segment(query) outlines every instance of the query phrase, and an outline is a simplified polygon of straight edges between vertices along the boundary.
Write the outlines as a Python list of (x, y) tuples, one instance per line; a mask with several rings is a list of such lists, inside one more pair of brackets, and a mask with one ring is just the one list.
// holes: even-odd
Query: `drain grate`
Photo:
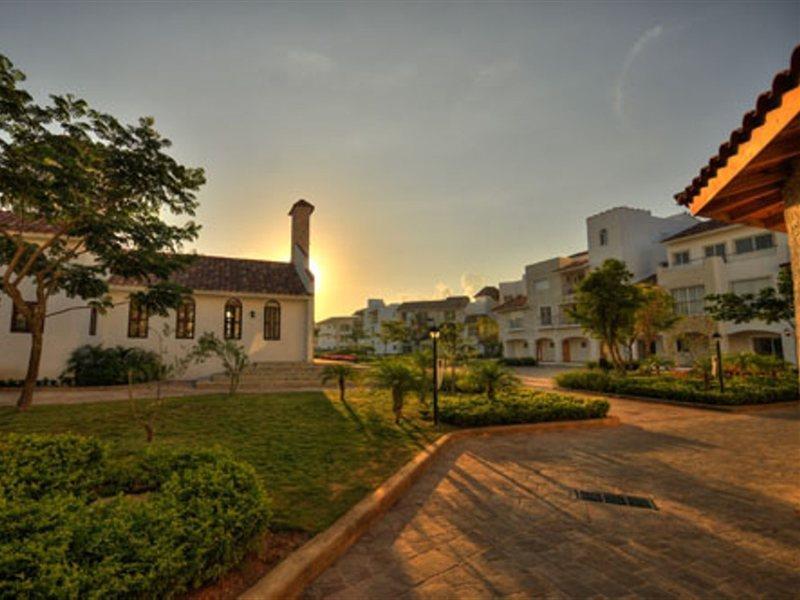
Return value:
[(610, 504), (655, 510), (659, 510), (653, 500), (645, 497), (617, 494), (606, 492), (599, 492), (580, 490), (574, 490), (574, 496), (578, 499), (586, 501)]

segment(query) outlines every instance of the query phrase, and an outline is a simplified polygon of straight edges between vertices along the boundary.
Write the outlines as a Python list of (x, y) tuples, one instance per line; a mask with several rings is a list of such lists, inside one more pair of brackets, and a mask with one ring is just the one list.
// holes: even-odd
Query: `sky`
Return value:
[(143, 115), (154, 115), (157, 128), (174, 143), (171, 153), (185, 164), (205, 168), (208, 182), (199, 194), (202, 232), (194, 248), (200, 253), (288, 261), (290, 246), (288, 208), (300, 197), (313, 203), (311, 258), (317, 277), (316, 318), (320, 319), (362, 308), (367, 298), (384, 298), (387, 302), (476, 292), (482, 285), (520, 278), (525, 264), (586, 249), (585, 217), (619, 205), (649, 209), (659, 216), (678, 212), (671, 196), (689, 183), (788, 62), (793, 47), (800, 42), (800, 2), (624, 2), (604, 3), (462, 2), (127, 3), (7, 2), (0, 3), (0, 50), (28, 75), (27, 88), (40, 100), (50, 93), (75, 92), (97, 108), (130, 122)]

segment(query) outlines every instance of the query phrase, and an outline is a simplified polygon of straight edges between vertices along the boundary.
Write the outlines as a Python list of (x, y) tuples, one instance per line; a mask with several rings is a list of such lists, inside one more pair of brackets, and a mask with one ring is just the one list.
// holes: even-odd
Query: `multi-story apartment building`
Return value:
[(395, 354), (402, 351), (401, 345), (395, 342), (385, 342), (381, 336), (381, 327), (383, 322), (398, 320), (397, 311), (399, 304), (396, 303), (387, 305), (382, 299), (368, 299), (366, 308), (360, 310), (355, 313), (361, 318), (365, 344), (371, 347), (376, 354)]
[(397, 309), (398, 318), (405, 323), (422, 331), (434, 326), (439, 326), (446, 322), (465, 323), (467, 311), (470, 301), (469, 296), (452, 296), (444, 299), (404, 302), (399, 305)]
[(317, 323), (315, 330), (315, 349), (320, 350), (327, 351), (354, 345), (355, 341), (353, 336), (353, 332), (360, 318), (355, 316), (349, 316), (331, 317)]
[[(779, 269), (790, 261), (787, 235), (744, 226), (711, 220), (699, 223), (665, 239), (664, 244), (668, 257), (658, 268), (657, 276), (658, 284), (669, 290), (675, 299), (678, 312), (686, 317), (686, 324), (680, 331), (682, 338), (693, 333), (707, 344), (709, 328), (719, 333), (723, 351), (774, 354), (796, 363), (793, 332), (787, 323), (768, 324), (757, 321), (739, 324), (729, 323), (710, 323), (704, 315), (705, 295), (731, 292), (739, 294), (758, 293), (761, 289), (776, 286)], [(678, 336), (670, 335), (662, 340), (663, 352), (684, 363), (690, 362), (689, 350)]]
[(654, 276), (659, 264), (666, 259), (666, 250), (661, 242), (664, 238), (683, 230), (697, 222), (694, 218), (683, 213), (664, 218), (653, 216), (649, 211), (624, 207), (617, 207), (589, 217), (586, 223), (588, 250), (567, 256), (552, 258), (527, 265), (521, 281), (500, 283), (501, 299), (505, 301), (496, 308), (505, 356), (516, 357), (530, 356), (544, 362), (584, 362), (598, 359), (600, 355), (600, 342), (586, 336), (582, 329), (569, 315), (569, 310), (574, 304), (574, 293), (577, 284), (588, 272), (610, 258), (616, 258), (625, 262), (637, 281)]

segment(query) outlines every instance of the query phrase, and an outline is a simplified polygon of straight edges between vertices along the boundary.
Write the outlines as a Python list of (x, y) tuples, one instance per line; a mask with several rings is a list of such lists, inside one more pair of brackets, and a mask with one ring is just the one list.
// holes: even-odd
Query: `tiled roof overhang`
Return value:
[(789, 69), (775, 75), (771, 89), (759, 96), (755, 108), (744, 116), (741, 127), (737, 128), (691, 184), (674, 196), (677, 202), (690, 208), (691, 212), (729, 222), (737, 222), (779, 230), (785, 229), (782, 212), (782, 187), (790, 172), (790, 163), (800, 156), (800, 45), (793, 50)]

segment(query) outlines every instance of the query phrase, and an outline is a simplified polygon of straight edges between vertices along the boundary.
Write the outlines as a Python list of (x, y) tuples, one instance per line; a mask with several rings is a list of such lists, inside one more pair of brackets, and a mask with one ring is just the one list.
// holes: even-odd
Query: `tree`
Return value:
[(220, 360), (224, 371), (229, 379), (228, 395), (234, 395), (238, 389), (242, 373), (250, 362), (249, 357), (244, 347), (232, 340), (221, 340), (212, 332), (206, 332), (199, 339), (191, 354), (193, 360), (201, 362), (213, 356)]
[(415, 371), (415, 375), (417, 379), (417, 384), (418, 398), (421, 405), (425, 406), (427, 403), (427, 392), (432, 386), (432, 378), (429, 369), (432, 365), (432, 352), (426, 349), (422, 349), (411, 355), (411, 363)]
[(738, 295), (734, 293), (715, 294), (706, 296), (706, 312), (717, 321), (730, 321), (738, 324), (745, 323), (755, 320), (762, 320), (769, 324), (782, 322), (787, 324), (794, 332), (794, 299), (792, 275), (790, 267), (786, 266), (779, 271), (777, 289), (772, 287), (763, 288), (756, 294), (749, 293)]
[(403, 416), (402, 413), (406, 394), (418, 387), (418, 381), (410, 366), (402, 359), (393, 358), (380, 360), (372, 370), (370, 376), (373, 387), (390, 390), (392, 395), (392, 408), (395, 415), (395, 422), (399, 424)]
[(353, 324), (349, 333), (349, 338), (352, 342), (355, 347), (358, 348), (361, 346), (361, 342), (366, 337), (363, 325), (363, 321), (360, 319), (356, 319)]
[(340, 394), (340, 401), (346, 403), (346, 385), (347, 381), (352, 381), (355, 377), (355, 370), (351, 365), (343, 364), (326, 365), (322, 372), (321, 380), (324, 385), (333, 381), (337, 382)]
[(507, 389), (515, 387), (519, 384), (519, 379), (506, 367), (496, 360), (487, 360), (485, 361), (479, 361), (471, 365), (469, 376), (474, 384), (487, 394), (488, 399), (492, 401), (496, 400), (496, 392), (503, 389)]
[(456, 392), (456, 368), (464, 353), (463, 331), (464, 327), (462, 323), (454, 322), (445, 322), (440, 327), (440, 339), (444, 356), (448, 362), (450, 367), (450, 392)]
[(634, 325), (633, 330), (636, 338), (642, 341), (645, 349), (645, 357), (649, 352), (650, 348), (660, 333), (670, 330), (681, 318), (677, 313), (674, 298), (667, 290), (657, 285), (640, 285), (641, 303), (634, 313)]
[(624, 360), (620, 352), (620, 347), (630, 336), (634, 328), (636, 312), (642, 302), (642, 294), (640, 288), (631, 283), (632, 275), (623, 262), (616, 259), (608, 259), (597, 269), (588, 274), (577, 286), (575, 297), (575, 307), (567, 312), (589, 333), (600, 340), (607, 348), (615, 368), (624, 370)]
[(499, 327), (496, 320), (486, 315), (482, 315), (478, 317), (476, 325), (477, 329), (477, 339), (482, 348), (483, 356), (491, 358), (498, 357), (502, 354), (502, 347), (499, 338)]
[[(74, 309), (94, 307), (102, 311), (111, 306), (107, 280), (112, 274), (145, 282), (145, 289), (131, 296), (153, 314), (165, 315), (168, 308), (176, 306), (188, 290), (169, 283), (169, 276), (191, 259), (179, 253), (183, 243), (196, 239), (200, 227), (191, 220), (176, 226), (161, 219), (162, 212), (192, 216), (197, 205), (196, 193), (205, 181), (202, 169), (186, 168), (164, 152), (171, 144), (155, 130), (153, 118), (143, 118), (135, 125), (124, 125), (111, 116), (92, 109), (85, 101), (69, 95), (52, 96), (49, 105), (38, 105), (27, 91), (19, 87), (25, 76), (0, 54), (0, 209), (12, 212), (15, 218), (0, 227), (0, 274), (3, 290), (30, 328), (31, 344), (27, 373), (17, 405), (21, 411), (30, 406), (39, 370), (46, 319), (62, 312), (48, 313), (48, 300), (58, 293), (87, 302)], [(27, 302), (24, 291), (32, 288), (34, 302)], [(37, 231), (35, 239), (27, 233), (33, 225)]]
[[(152, 443), (155, 433), (155, 423), (164, 406), (163, 389), (163, 384), (168, 381), (179, 377), (184, 373), (193, 360), (191, 353), (184, 356), (170, 356), (165, 348), (164, 339), (170, 337), (172, 333), (171, 327), (166, 323), (161, 331), (155, 331), (158, 342), (158, 360), (155, 373), (155, 398), (135, 399), (133, 391), (133, 385), (137, 379), (136, 370), (142, 362), (131, 360), (127, 369), (128, 391), (129, 401), (134, 419), (145, 429), (147, 443)], [(131, 356), (135, 354), (135, 349), (129, 349)]]
[(404, 349), (410, 345), (413, 345), (412, 339), (414, 337), (412, 329), (404, 322), (400, 320), (384, 321), (381, 324), (381, 331), (380, 336), (384, 344), (395, 343), (400, 344)]

